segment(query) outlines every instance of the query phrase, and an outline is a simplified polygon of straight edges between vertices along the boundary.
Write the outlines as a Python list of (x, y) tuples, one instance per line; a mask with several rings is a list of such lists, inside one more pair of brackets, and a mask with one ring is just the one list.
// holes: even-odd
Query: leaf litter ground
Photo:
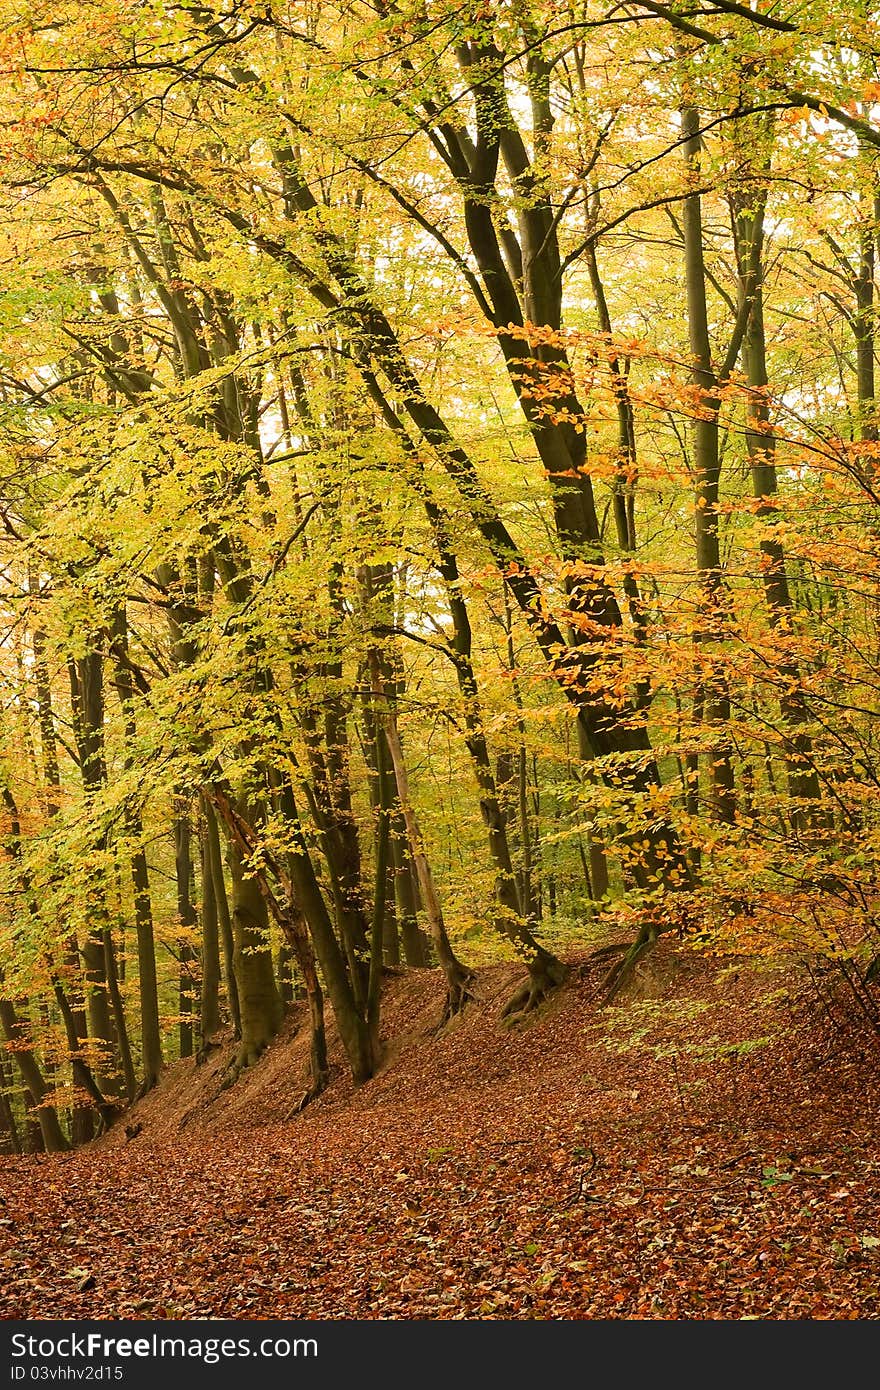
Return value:
[(442, 985), (436, 971), (393, 977), (387, 987), (387, 1060), (379, 1076), (356, 1092), (345, 1081), (337, 1055), (337, 1079), (325, 1095), (298, 1115), (306, 1043), (294, 1020), (260, 1063), (231, 1087), (222, 1087), (230, 1048), (215, 1049), (204, 1066), (179, 1062), (129, 1117), (143, 1129), (128, 1143), (122, 1125), (89, 1148), (64, 1156), (0, 1160), (0, 1314), (9, 1317), (116, 1318), (875, 1318), (880, 1316), (878, 1097), (874, 1058), (843, 1049), (805, 1004), (795, 974), (701, 957), (663, 942), (619, 1007), (596, 1004), (597, 973), (577, 962), (571, 985), (527, 1024), (511, 1031), (498, 1020), (517, 970), (503, 965), (480, 972), (478, 1003), (440, 1037), (430, 1032), (441, 1011)]

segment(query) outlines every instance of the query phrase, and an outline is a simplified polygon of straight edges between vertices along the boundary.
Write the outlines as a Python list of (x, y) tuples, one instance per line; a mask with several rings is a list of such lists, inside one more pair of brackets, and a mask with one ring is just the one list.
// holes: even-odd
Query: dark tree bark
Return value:
[(200, 854), (202, 963), (200, 1014), (200, 1044), (202, 1048), (220, 1028), (219, 992), (220, 988), (220, 941), (218, 909), (206, 827), (202, 816), (199, 831), (199, 850)]
[(232, 930), (234, 946), (234, 968), (241, 1019), (241, 1040), (239, 1055), (241, 1065), (252, 1065), (278, 1031), (284, 1013), (275, 983), (270, 943), (268, 911), (259, 883), (248, 870), (236, 845), (229, 841), (226, 854), (232, 880)]
[[(99, 1046), (103, 1059), (99, 1069), (100, 1087), (106, 1095), (118, 1092), (119, 1080), (114, 1065), (118, 1044), (111, 1011), (110, 985), (107, 974), (108, 953), (113, 954), (112, 935), (105, 945), (105, 932), (110, 926), (106, 884), (97, 876), (93, 901), (94, 926), (89, 929), (81, 946), (85, 967), (90, 1034)], [(69, 661), (71, 700), (81, 775), (86, 801), (91, 802), (103, 787), (106, 777), (103, 748), (104, 705), (103, 686), (103, 655), (97, 646), (84, 657)], [(106, 847), (105, 835), (99, 835), (98, 850)]]
[[(37, 622), (32, 629), (32, 645), (47, 817), (50, 821), (59, 813), (61, 782), (50, 677), (45, 652), (45, 634)], [(70, 1027), (62, 1008), (70, 1051), (74, 1086), (81, 1088), (82, 1076), (78, 1071), (80, 1050), (88, 1035), (88, 1023), (85, 1009), (81, 1002), (84, 995), (79, 948), (74, 931), (67, 934), (63, 950), (63, 959), (65, 982), (75, 1001), (70, 1005), (60, 980), (55, 994), (60, 993), (59, 1008), (62, 998), (70, 1017)], [(90, 1106), (75, 1103), (72, 1110), (71, 1139), (74, 1146), (87, 1142), (93, 1137), (93, 1114)], [(32, 596), (39, 593), (39, 579), (33, 564), (28, 567), (28, 591)]]
[(390, 827), (390, 846), (393, 874), (396, 919), (398, 923), (406, 965), (415, 968), (426, 968), (429, 964), (427, 944), (418, 922), (418, 906), (414, 884), (414, 873), (403, 818), (398, 809), (392, 812)]
[[(31, 1118), (35, 1118), (38, 1124), (42, 1142), (46, 1152), (64, 1152), (70, 1147), (62, 1130), (56, 1108), (43, 1102), (50, 1089), (45, 1080), (34, 1051), (27, 1038), (27, 1033), (11, 999), (0, 996), (0, 1026), (6, 1041), (10, 1046), (29, 1098), (28, 1111)], [(0, 973), (0, 992), (5, 987)]]
[(194, 1049), (194, 1015), (193, 1004), (196, 981), (194, 969), (197, 959), (192, 937), (197, 927), (198, 919), (192, 893), (193, 870), (191, 848), (191, 828), (189, 816), (181, 801), (174, 823), (175, 868), (178, 921), (182, 930), (179, 945), (179, 1056), (192, 1057)]
[(234, 968), (234, 944), (229, 906), (223, 867), (222, 853), (215, 814), (209, 799), (204, 796), (203, 801), (205, 820), (205, 839), (218, 918), (219, 935), (221, 944), (227, 1000), (236, 1038), (241, 1040), (241, 1015), (238, 991)]
[[(769, 386), (766, 358), (763, 282), (764, 275), (763, 252), (767, 189), (763, 186), (733, 204), (733, 227), (738, 266), (740, 309), (751, 294), (751, 306), (743, 343), (743, 360), (748, 390), (746, 400), (746, 437), (753, 493), (759, 503), (757, 514), (762, 521), (772, 523), (776, 514), (778, 485), (775, 455), (775, 435), (770, 415)], [(789, 658), (779, 665), (780, 711), (787, 730), (786, 764), (793, 823), (800, 829), (816, 823), (818, 808), (808, 804), (820, 800), (821, 788), (813, 757), (812, 740), (804, 727), (809, 721), (809, 712), (799, 691), (801, 675), (796, 662)], [(770, 622), (783, 639), (792, 633), (793, 608), (783, 544), (773, 537), (761, 537), (762, 581)], [(859, 381), (873, 392), (873, 345), (870, 370), (860, 368)], [(862, 266), (868, 274), (873, 265), (873, 249)]]
[[(682, 219), (689, 336), (693, 363), (692, 378), (698, 394), (696, 416), (692, 425), (692, 461), (695, 501), (696, 562), (703, 592), (701, 626), (696, 640), (705, 653), (701, 678), (704, 720), (711, 733), (710, 774), (715, 811), (720, 821), (733, 824), (736, 814), (735, 783), (731, 752), (724, 732), (730, 720), (730, 701), (726, 678), (707, 650), (722, 638), (728, 603), (720, 551), (719, 524), (719, 495), (720, 467), (718, 414), (720, 409), (719, 378), (713, 365), (707, 306), (701, 195), (694, 190), (684, 199)], [(682, 111), (683, 144), (687, 175), (695, 188), (699, 178), (701, 143), (699, 113), (691, 106)]]
[[(156, 1084), (162, 1067), (162, 1054), (154, 928), (148, 866), (142, 842), (143, 830), (139, 806), (130, 801), (126, 808), (126, 829), (133, 846), (129, 857), (137, 945), (142, 1067), (141, 1089), (146, 1092)], [(116, 609), (112, 635), (112, 652), (114, 663), (114, 683), (122, 710), (127, 747), (133, 747), (137, 732), (134, 701), (135, 691), (128, 648), (127, 624), (124, 608)]]
[(4, 1057), (0, 1056), (0, 1151), (4, 1150), (14, 1155), (21, 1155), (22, 1146), (14, 1111), (10, 1098), (10, 1092), (12, 1088), (12, 1078)]
[[(449, 940), (415, 811), (410, 796), (409, 781), (393, 707), (388, 707), (384, 713), (383, 722), (387, 745), (396, 780), (398, 797), (407, 830), (411, 854), (415, 865), (433, 946), (447, 982), (447, 996), (444, 1014), (444, 1021), (460, 1012), (471, 997), (471, 988), (474, 978), (474, 973), (457, 958)], [(377, 681), (374, 693), (381, 698), (382, 692)]]

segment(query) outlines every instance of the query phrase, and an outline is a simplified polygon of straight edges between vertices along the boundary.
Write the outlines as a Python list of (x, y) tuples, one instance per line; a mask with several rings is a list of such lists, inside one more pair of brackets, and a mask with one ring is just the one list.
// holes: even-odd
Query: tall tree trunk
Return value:
[[(860, 234), (859, 264), (854, 283), (856, 310), (852, 324), (856, 348), (858, 424), (859, 439), (866, 444), (876, 443), (879, 436), (875, 394), (875, 347), (876, 325), (875, 290), (875, 269), (878, 229), (880, 225), (880, 198), (872, 193), (867, 200), (870, 211)], [(871, 479), (876, 473), (876, 460), (870, 456), (864, 471), (866, 478)], [(867, 154), (870, 165), (875, 163), (863, 148), (863, 155)]]
[(390, 845), (393, 873), (396, 918), (398, 923), (406, 965), (413, 968), (426, 968), (429, 963), (426, 941), (418, 922), (418, 907), (414, 887), (414, 873), (404, 821), (399, 809), (392, 812), (390, 827), (391, 841)]
[[(338, 1031), (343, 1042), (355, 1082), (359, 1084), (373, 1076), (380, 1054), (378, 1032), (367, 1012), (367, 991), (356, 990), (354, 982), (360, 973), (357, 961), (351, 974), (346, 968), (346, 958), (340, 947), (316, 877), (310, 854), (298, 832), (294, 848), (288, 856), (290, 917), (293, 928), (302, 920), (307, 924), (333, 1008)], [(314, 997), (310, 1005), (313, 1019), (317, 1018), (322, 996), (310, 986), (310, 978), (317, 984), (317, 974), (312, 963), (311, 946), (306, 953), (301, 946), (297, 955), (305, 974), (307, 990), (312, 989)], [(298, 825), (299, 819), (290, 782), (286, 780), (281, 790), (281, 805), (289, 824)], [(290, 940), (296, 950), (301, 934), (295, 930)]]
[[(126, 804), (126, 829), (131, 845), (129, 864), (132, 887), (138, 962), (138, 980), (142, 1067), (141, 1090), (145, 1092), (157, 1083), (162, 1067), (162, 1053), (154, 927), (148, 867), (143, 842), (143, 829), (139, 807), (130, 799)], [(114, 683), (122, 710), (127, 749), (133, 749), (137, 734), (134, 701), (135, 688), (129, 659), (127, 625), (124, 608), (120, 606), (115, 612), (112, 634), (112, 651), (114, 662)]]
[[(408, 777), (393, 707), (387, 707), (383, 720), (387, 744), (395, 774), (398, 796), (407, 830), (411, 854), (415, 865), (432, 941), (439, 964), (445, 975), (447, 986), (447, 998), (444, 1013), (444, 1020), (461, 1011), (470, 997), (470, 987), (474, 979), (474, 973), (457, 959), (449, 940), (415, 811), (411, 800)], [(381, 697), (381, 689), (374, 692)]]
[(0, 1145), (4, 1146), (7, 1151), (15, 1155), (20, 1155), (22, 1151), (22, 1146), (14, 1111), (10, 1098), (10, 1092), (12, 1085), (11, 1076), (4, 1057), (0, 1055)]
[[(25, 1030), (12, 1001), (0, 993), (0, 1027), (14, 1057), (30, 1100), (29, 1112), (37, 1120), (45, 1152), (64, 1152), (70, 1147), (63, 1133), (55, 1105), (42, 1103), (49, 1089)], [(0, 992), (4, 987), (3, 977), (0, 973)]]
[(275, 971), (280, 997), (285, 1011), (289, 1010), (293, 1005), (295, 998), (294, 970), (295, 958), (288, 942), (282, 942), (279, 946), (276, 955)]
[[(47, 819), (52, 820), (58, 813), (60, 806), (61, 783), (50, 677), (46, 657), (46, 638), (41, 626), (37, 622), (32, 629), (32, 643)], [(71, 1025), (67, 1030), (74, 1087), (82, 1089), (77, 1073), (82, 1044), (88, 1038), (88, 1023), (85, 1009), (79, 1001), (83, 999), (82, 974), (79, 949), (75, 931), (68, 931), (64, 943), (64, 973), (75, 1002), (69, 1006)], [(71, 1122), (71, 1139), (74, 1146), (87, 1142), (93, 1137), (93, 1114), (90, 1106), (74, 1103)], [(39, 594), (39, 578), (34, 565), (28, 566), (28, 590), (31, 595)], [(64, 988), (59, 981), (58, 988), (67, 1004)]]
[(374, 719), (374, 752), (379, 793), (377, 812), (375, 877), (373, 907), (374, 914), (370, 946), (370, 969), (367, 1002), (367, 1017), (372, 1032), (378, 1033), (382, 967), (385, 956), (385, 923), (387, 908), (390, 862), (390, 834), (391, 800), (388, 795), (386, 743), (382, 729)]
[[(50, 954), (47, 949), (45, 961), (65, 1031), (71, 1064), (74, 1088), (89, 1094), (99, 1114), (102, 1127), (107, 1129), (115, 1117), (115, 1107), (105, 1099), (82, 1053), (83, 1043), (87, 1036), (82, 1010), (76, 1011), (70, 1004)], [(20, 817), (15, 799), (8, 787), (2, 787), (2, 800), (10, 819), (5, 848), (19, 869), (19, 890), (26, 898), (35, 930), (39, 934), (40, 918), (29, 875), (22, 863), (22, 838)], [(71, 1136), (74, 1146), (89, 1141), (93, 1135), (92, 1111), (77, 1099), (72, 1108), (72, 1127)], [(48, 1090), (54, 1086), (54, 1080), (49, 1075), (43, 1079)], [(43, 1005), (41, 1013), (48, 1026), (48, 1012)], [(31, 1085), (30, 1094), (36, 1096), (37, 1092)], [(74, 963), (78, 970), (78, 959)]]
[[(101, 1087), (105, 1094), (115, 1093), (119, 1088), (114, 1063), (116, 1040), (112, 1019), (107, 974), (107, 959), (104, 942), (104, 931), (109, 921), (107, 886), (100, 873), (96, 873), (92, 906), (94, 924), (88, 928), (81, 946), (84, 961), (90, 1034), (98, 1046), (101, 1059), (98, 1068)], [(89, 803), (99, 792), (105, 781), (103, 750), (104, 705), (103, 698), (103, 657), (96, 648), (83, 657), (69, 662), (72, 711), (85, 798)], [(99, 852), (105, 848), (103, 837), (96, 847)]]
[[(259, 877), (265, 900), (296, 947), (296, 933), (292, 926), (300, 913), (307, 923), (334, 1011), (337, 1026), (357, 1084), (373, 1075), (378, 1056), (378, 1040), (369, 1027), (366, 1010), (368, 956), (366, 932), (353, 913), (343, 909), (341, 916), (345, 953), (340, 948), (305, 841), (289, 777), (281, 779), (268, 767), (264, 771), (266, 784), (273, 788), (279, 811), (286, 821), (294, 844), (288, 855), (287, 905), (271, 909), (272, 897), (264, 874)], [(214, 549), (219, 571), (233, 603), (245, 605), (251, 593), (251, 580), (225, 541), (219, 541)], [(230, 850), (234, 848), (238, 822), (253, 829), (253, 817), (242, 815), (227, 793), (213, 787), (211, 797), (230, 834)], [(333, 835), (322, 835), (331, 873), (337, 907), (341, 900), (341, 880)], [(326, 831), (320, 807), (313, 798), (311, 805), (319, 830)], [(262, 669), (259, 676), (268, 690), (273, 680), (269, 669)], [(307, 734), (311, 714), (307, 703), (301, 716)], [(245, 1031), (245, 1005), (240, 997), (243, 1038)], [(281, 865), (276, 861), (276, 876), (282, 876)], [(293, 663), (292, 672), (295, 682), (299, 677)]]
[[(374, 915), (373, 928), (375, 933), (377, 909), (381, 911), (382, 947), (383, 961), (391, 967), (400, 964), (400, 944), (394, 894), (394, 868), (390, 826), (394, 810), (394, 779), (384, 747), (384, 735), (376, 718), (370, 699), (365, 697), (362, 702), (363, 742), (365, 759), (367, 766), (370, 803), (375, 822), (374, 841), (375, 874), (374, 879)], [(371, 985), (373, 977), (374, 943), (371, 939)]]
[(446, 583), (447, 600), (453, 625), (453, 660), (464, 707), (467, 746), (479, 788), (481, 816), (487, 831), (489, 851), (496, 869), (496, 896), (501, 909), (494, 924), (528, 966), (529, 978), (524, 988), (517, 990), (505, 1008), (506, 1015), (536, 1006), (549, 991), (564, 981), (568, 970), (551, 952), (537, 942), (530, 928), (536, 916), (532, 893), (531, 848), (527, 795), (521, 781), (525, 766), (525, 748), (521, 747), (519, 808), (523, 851), (523, 892), (518, 892), (508, 837), (507, 818), (500, 801), (484, 729), (478, 685), (472, 659), (472, 633), (466, 601), (461, 591), (457, 560), (450, 547), (439, 513), (434, 524), (440, 551), (440, 569)]
[[(302, 974), (309, 1006), (312, 1086), (308, 1095), (316, 1095), (325, 1086), (328, 1074), (323, 998), (308, 931), (312, 933), (334, 1006), (337, 1027), (347, 1053), (356, 1083), (372, 1076), (376, 1055), (365, 1019), (358, 1013), (345, 966), (345, 961), (311, 867), (311, 861), (303, 845), (287, 854), (287, 873), (270, 852), (265, 857), (272, 861), (274, 875), (284, 894), (281, 902), (270, 888), (264, 867), (256, 869), (254, 875), (265, 911), (271, 910), (291, 947)], [(234, 804), (226, 788), (212, 787), (209, 795), (222, 818), (228, 834), (229, 856), (237, 855), (239, 862), (250, 856), (258, 839), (253, 827)], [(284, 814), (296, 821), (296, 809), (289, 784), (282, 785), (279, 798)], [(306, 909), (300, 908), (299, 892), (303, 893)], [(246, 1009), (242, 1006), (243, 1029)]]
[(213, 807), (208, 798), (203, 797), (205, 821), (206, 847), (210, 864), (211, 875), (218, 918), (227, 1000), (236, 1038), (240, 1040), (242, 1035), (240, 1002), (234, 967), (234, 944), (230, 912), (218, 829)]
[(241, 1065), (253, 1064), (277, 1032), (282, 1020), (283, 1012), (275, 981), (269, 935), (268, 910), (257, 879), (244, 865), (240, 851), (230, 839), (227, 844), (226, 856), (232, 879), (232, 930), (234, 946), (234, 968), (241, 1019), (241, 1039), (239, 1058)]
[(191, 831), (189, 815), (184, 808), (177, 812), (174, 821), (175, 864), (177, 906), (177, 916), (181, 931), (179, 942), (179, 1054), (182, 1058), (192, 1056), (194, 1048), (193, 1007), (195, 984), (194, 966), (197, 959), (193, 938), (197, 925), (197, 915), (192, 893), (193, 871), (191, 849)]
[(201, 892), (202, 962), (200, 1017), (200, 1036), (202, 1049), (220, 1027), (219, 995), (220, 985), (220, 937), (218, 907), (204, 812), (200, 820), (199, 837)]
[[(702, 653), (700, 678), (706, 725), (711, 735), (710, 774), (715, 813), (721, 822), (734, 823), (736, 812), (735, 783), (730, 750), (725, 731), (730, 719), (730, 702), (726, 678), (709, 649), (722, 638), (728, 604), (720, 553), (719, 518), (720, 465), (718, 415), (720, 407), (718, 378), (713, 367), (708, 318), (701, 194), (692, 190), (684, 200), (682, 220), (683, 229), (689, 336), (693, 364), (692, 379), (697, 391), (697, 415), (692, 424), (692, 462), (695, 497), (696, 562), (702, 588), (702, 610), (697, 641)], [(699, 176), (701, 144), (698, 111), (689, 105), (681, 113), (687, 178), (695, 188)]]
[[(747, 294), (752, 293), (749, 318), (743, 342), (743, 362), (748, 390), (746, 401), (746, 438), (753, 493), (759, 503), (757, 514), (761, 521), (772, 523), (776, 515), (777, 475), (775, 456), (775, 436), (770, 415), (763, 291), (763, 255), (766, 190), (760, 190), (745, 204), (735, 209), (734, 224), (740, 287), (740, 309)], [(819, 801), (821, 789), (813, 758), (812, 740), (804, 728), (810, 717), (800, 692), (801, 674), (795, 659), (789, 657), (780, 664), (780, 713), (788, 731), (786, 763), (793, 824), (799, 829), (815, 823), (818, 809), (809, 805)], [(792, 635), (793, 606), (789, 587), (784, 547), (779, 539), (764, 536), (760, 541), (762, 581), (770, 622), (784, 640)], [(868, 384), (873, 396), (873, 345), (871, 371), (860, 369), (860, 382)], [(867, 268), (873, 265), (873, 251)]]
[[(53, 988), (70, 1050), (74, 1086), (88, 1093), (99, 1116), (101, 1132), (109, 1128), (118, 1115), (118, 1106), (103, 1095), (88, 1064), (82, 1055), (80, 1037), (74, 1012), (68, 1001), (60, 981), (53, 970), (51, 974)], [(90, 1140), (93, 1136), (92, 1124), (84, 1125), (81, 1118), (77, 1124), (78, 1116), (85, 1114), (91, 1122), (92, 1110), (81, 1106), (74, 1106), (72, 1118), (71, 1140), (74, 1147)]]
[(112, 928), (108, 922), (103, 931), (104, 966), (108, 995), (112, 1011), (116, 1041), (122, 1068), (122, 1074), (128, 1100), (133, 1102), (137, 1090), (137, 1086), (123, 1002), (118, 975)]

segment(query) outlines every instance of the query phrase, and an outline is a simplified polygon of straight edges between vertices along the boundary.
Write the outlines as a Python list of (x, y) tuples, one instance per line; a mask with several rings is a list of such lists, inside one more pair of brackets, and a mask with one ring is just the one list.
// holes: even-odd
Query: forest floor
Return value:
[(390, 978), (385, 1009), (387, 1061), (374, 1081), (354, 1092), (338, 1063), (331, 1089), (299, 1115), (293, 1111), (303, 1088), (305, 1041), (295, 1019), (253, 1070), (221, 1090), (231, 1046), (215, 1050), (204, 1065), (179, 1062), (127, 1118), (143, 1128), (128, 1142), (122, 1123), (100, 1142), (69, 1155), (0, 1160), (0, 1315), (5, 1317), (280, 1318), (880, 1318), (880, 1110), (875, 1057), (859, 1057), (822, 1026), (794, 971), (709, 958), (664, 941), (618, 1006), (599, 1007), (596, 970), (576, 961), (571, 984), (524, 1026), (505, 1028), (498, 1013), (519, 971), (508, 964), (480, 971), (477, 1003), (439, 1037), (431, 1034), (443, 1000), (437, 971)]

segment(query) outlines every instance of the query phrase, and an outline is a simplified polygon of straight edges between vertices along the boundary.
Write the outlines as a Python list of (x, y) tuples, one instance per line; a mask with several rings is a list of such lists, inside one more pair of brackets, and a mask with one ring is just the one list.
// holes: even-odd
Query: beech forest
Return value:
[(0, 1311), (6, 1318), (857, 1319), (880, 1317), (878, 1058), (880, 1022), (880, 9), (852, 0), (0, 0)]

